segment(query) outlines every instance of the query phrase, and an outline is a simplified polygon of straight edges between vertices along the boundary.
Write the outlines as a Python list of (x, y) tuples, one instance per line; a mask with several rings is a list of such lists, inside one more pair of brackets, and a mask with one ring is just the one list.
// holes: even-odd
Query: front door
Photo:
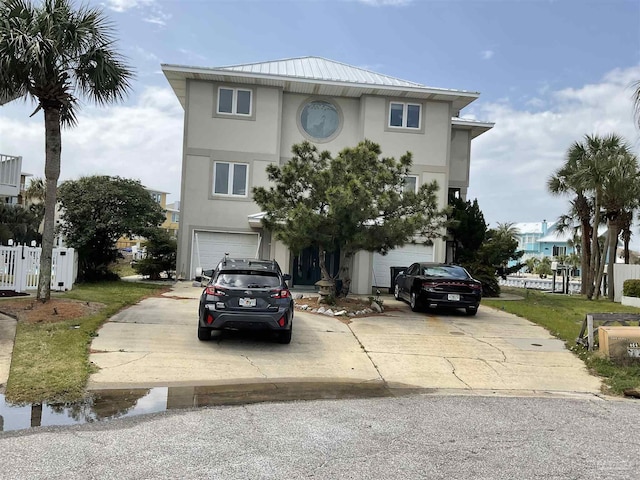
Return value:
[[(295, 256), (293, 262), (293, 285), (313, 285), (321, 279), (321, 270), (319, 264), (319, 249), (316, 247), (306, 247), (300, 254)], [(330, 275), (335, 276), (338, 274), (339, 264), (339, 251), (334, 252), (327, 252), (325, 258), (326, 266)]]

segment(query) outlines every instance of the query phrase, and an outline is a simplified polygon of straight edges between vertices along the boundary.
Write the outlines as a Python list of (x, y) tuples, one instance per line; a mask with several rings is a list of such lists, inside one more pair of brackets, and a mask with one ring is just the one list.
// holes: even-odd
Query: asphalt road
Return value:
[(56, 427), (0, 434), (0, 478), (61, 479), (139, 479), (174, 478), (270, 479), (328, 478), (333, 479), (409, 479), (413, 478), (448, 479), (624, 479), (637, 478), (640, 471), (640, 403), (632, 401), (609, 401), (586, 395), (578, 397), (498, 397), (415, 395), (395, 398), (269, 403), (178, 412), (70, 427)]

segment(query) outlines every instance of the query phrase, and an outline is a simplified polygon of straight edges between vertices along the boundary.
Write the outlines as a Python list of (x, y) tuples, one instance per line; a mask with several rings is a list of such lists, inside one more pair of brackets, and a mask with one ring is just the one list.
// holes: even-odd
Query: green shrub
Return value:
[(623, 295), (631, 297), (640, 297), (640, 279), (630, 279), (623, 282)]

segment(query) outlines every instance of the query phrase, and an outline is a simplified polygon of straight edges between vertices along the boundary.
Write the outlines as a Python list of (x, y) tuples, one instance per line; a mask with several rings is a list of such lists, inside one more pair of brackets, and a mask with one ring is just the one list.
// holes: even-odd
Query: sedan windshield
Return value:
[(423, 266), (421, 269), (421, 274), (425, 276), (449, 278), (468, 279), (469, 277), (467, 273), (463, 268), (454, 266)]

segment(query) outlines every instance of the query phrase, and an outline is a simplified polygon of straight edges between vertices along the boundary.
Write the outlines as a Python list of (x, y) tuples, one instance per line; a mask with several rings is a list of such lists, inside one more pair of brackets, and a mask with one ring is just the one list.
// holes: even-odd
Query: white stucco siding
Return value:
[(452, 185), (459, 186), (463, 185), (468, 187), (469, 181), (470, 141), (470, 130), (452, 129), (450, 174), (449, 180)]
[[(342, 115), (342, 127), (338, 135), (332, 140), (328, 142), (312, 142), (321, 150), (328, 150), (334, 155), (344, 148), (354, 146), (362, 140), (360, 124), (360, 100), (351, 98), (338, 98), (330, 97), (329, 100), (338, 106)], [(326, 100), (326, 97), (322, 97), (288, 93), (284, 93), (282, 98), (283, 104), (282, 109), (281, 156), (289, 158), (291, 154), (291, 146), (306, 140), (312, 141), (303, 135), (298, 125), (299, 110), (306, 102), (314, 100)]]
[(434, 247), (421, 244), (409, 244), (391, 251), (386, 255), (382, 255), (378, 253), (373, 253), (373, 268), (371, 282), (372, 285), (380, 288), (388, 288), (392, 287), (392, 282), (390, 270), (391, 267), (407, 267), (416, 262), (434, 262)]
[(255, 258), (259, 256), (258, 250), (260, 241), (260, 236), (256, 233), (239, 233), (215, 232), (195, 230), (192, 238), (191, 273), (191, 277), (195, 276), (196, 267), (201, 267), (204, 269), (213, 269), (223, 257), (228, 253), (230, 257), (243, 258)]
[(187, 132), (187, 144), (189, 148), (210, 149), (229, 151), (258, 152), (274, 154), (279, 154), (279, 106), (281, 94), (278, 88), (252, 87), (252, 110), (255, 114), (255, 118), (250, 119), (230, 116), (226, 117), (214, 117), (215, 101), (219, 86), (246, 88), (247, 86), (198, 81), (190, 81), (187, 114), (188, 127)]
[(391, 99), (400, 102), (417, 102), (423, 105), (422, 111), (421, 130), (393, 129), (388, 129), (388, 104), (390, 99), (382, 97), (367, 96), (362, 98), (362, 110), (361, 115), (364, 138), (372, 139), (381, 145), (384, 155), (391, 156), (398, 158), (409, 150), (413, 155), (413, 165), (428, 165), (446, 168), (448, 163), (450, 132), (450, 104), (443, 102), (430, 102), (405, 98)]

